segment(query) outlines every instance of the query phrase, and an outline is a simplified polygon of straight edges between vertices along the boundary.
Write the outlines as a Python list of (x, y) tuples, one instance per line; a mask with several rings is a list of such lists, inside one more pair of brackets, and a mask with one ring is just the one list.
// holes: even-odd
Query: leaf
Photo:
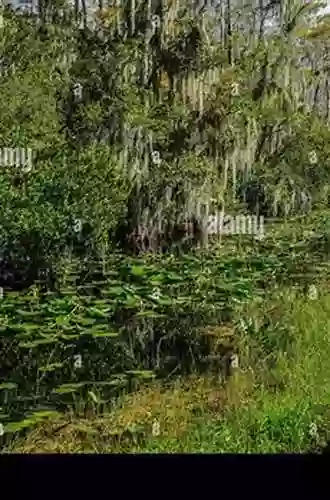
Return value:
[(91, 398), (96, 404), (99, 404), (99, 401), (94, 392), (90, 391), (88, 391), (88, 394)]
[(56, 324), (61, 326), (65, 326), (66, 325), (70, 322), (70, 318), (67, 316), (57, 316), (56, 319)]
[(137, 277), (142, 276), (146, 273), (146, 268), (143, 266), (132, 266), (131, 270), (131, 274), (132, 274)]
[(117, 378), (119, 379), (114, 379), (106, 383), (108, 384), (105, 385), (114, 386), (125, 386), (127, 383), (126, 379), (122, 378)]
[(39, 423), (42, 419), (54, 417), (56, 418), (62, 416), (58, 412), (52, 411), (45, 411), (43, 412), (36, 412), (31, 415), (27, 418), (21, 421), (17, 422), (12, 422), (6, 425), (4, 429), (5, 432), (13, 433), (21, 431), (23, 429), (30, 427)]
[(17, 315), (18, 314), (25, 317), (34, 317), (38, 315), (39, 314), (38, 311), (32, 311), (34, 312), (18, 309), (16, 311)]
[(63, 339), (66, 340), (77, 340), (81, 337), (80, 336), (79, 334), (66, 334), (62, 333), (58, 335), (58, 337)]
[(31, 331), (40, 329), (40, 325), (35, 324), (31, 324), (24, 322), (23, 324), (11, 325), (10, 324), (10, 328), (18, 330), (22, 330)]
[(35, 412), (29, 416), (29, 419), (34, 419), (38, 421), (48, 418), (57, 418), (61, 417), (61, 414), (59, 412), (51, 410), (46, 410), (44, 411), (39, 411)]
[(125, 307), (130, 308), (135, 308), (140, 306), (141, 304), (141, 299), (131, 295), (128, 295), (126, 298), (124, 305)]
[(83, 382), (81, 383), (63, 384), (52, 391), (59, 394), (62, 394), (74, 392), (85, 385), (87, 383)]
[(45, 332), (40, 331), (39, 330), (38, 335), (43, 338), (49, 338), (50, 334), (53, 338), (54, 334), (54, 329), (50, 327), (49, 330), (50, 331), (43, 331)]
[(36, 340), (31, 342), (20, 342), (18, 345), (23, 348), (32, 348), (36, 347), (40, 345), (46, 344), (57, 343), (59, 338), (53, 337), (52, 338)]
[(15, 389), (19, 386), (15, 383), (7, 382), (9, 383), (4, 383), (0, 384), (0, 390), (10, 390)]
[(119, 383), (123, 384), (126, 383), (127, 379), (126, 375), (122, 374), (124, 375), (119, 375), (114, 377), (112, 380), (106, 381), (85, 381), (84, 383), (85, 385), (98, 386), (111, 386), (116, 385)]
[(60, 368), (62, 367), (64, 363), (52, 363), (38, 368), (39, 371), (44, 372), (51, 372), (58, 368)]
[(6, 425), (4, 429), (4, 432), (7, 433), (13, 433), (21, 431), (21, 430), (29, 427), (36, 424), (36, 422), (30, 419), (24, 419), (24, 420), (17, 422), (12, 422)]
[(108, 301), (106, 300), (99, 299), (97, 300), (93, 300), (93, 304), (96, 306), (106, 306), (108, 305)]
[(95, 307), (89, 307), (88, 312), (94, 315), (98, 318), (107, 318), (108, 316), (109, 311), (111, 311), (111, 309), (110, 307), (103, 310), (98, 309)]
[(150, 279), (153, 285), (158, 284), (162, 284), (164, 282), (165, 278), (166, 277), (162, 274), (154, 274)]
[(163, 305), (173, 305), (173, 301), (176, 300), (169, 297), (164, 296), (156, 299), (154, 298), (155, 302), (156, 300), (158, 304)]
[(183, 281), (185, 278), (176, 273), (171, 273), (167, 274), (166, 278), (169, 280), (174, 281)]
[(118, 332), (91, 332), (92, 337), (97, 338), (105, 338), (107, 337), (112, 338), (117, 337), (121, 334)]
[(94, 325), (96, 321), (95, 319), (91, 318), (79, 318), (78, 321), (80, 324), (88, 326), (86, 325)]
[(196, 300), (189, 296), (187, 297), (181, 296), (183, 297), (178, 297), (175, 299), (175, 303), (178, 304), (190, 304), (194, 301), (192, 300)]

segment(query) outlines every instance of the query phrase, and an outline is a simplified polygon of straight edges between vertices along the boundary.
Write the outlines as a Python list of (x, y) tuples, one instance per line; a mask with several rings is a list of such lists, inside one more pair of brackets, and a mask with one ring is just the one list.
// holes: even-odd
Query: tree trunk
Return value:
[(232, 63), (232, 35), (231, 14), (231, 0), (227, 0), (227, 4), (226, 21), (227, 25), (226, 30), (227, 45), (228, 63), (231, 67)]

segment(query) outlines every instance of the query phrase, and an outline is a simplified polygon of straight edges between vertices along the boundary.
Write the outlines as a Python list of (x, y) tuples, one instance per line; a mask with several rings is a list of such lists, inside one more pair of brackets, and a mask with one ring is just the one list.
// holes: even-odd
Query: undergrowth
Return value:
[[(122, 449), (122, 436), (129, 450), (172, 450), (201, 451), (205, 449), (221, 451), (300, 450), (312, 445), (304, 429), (315, 422), (314, 407), (324, 403), (328, 373), (325, 362), (328, 295), (306, 304), (306, 291), (311, 281), (321, 290), (326, 290), (327, 274), (326, 255), (322, 252), (315, 263), (315, 244), (312, 253), (309, 248), (319, 235), (315, 231), (302, 241), (279, 238), (271, 232), (263, 242), (253, 243), (237, 238), (234, 242), (236, 254), (229, 245), (178, 257), (150, 255), (138, 260), (114, 255), (93, 268), (90, 262), (87, 272), (79, 262), (71, 262), (57, 292), (45, 294), (36, 285), (26, 293), (6, 294), (0, 304), (1, 337), (0, 412), (3, 448), (7, 449), (16, 439), (30, 439), (36, 426), (36, 437), (48, 420), (51, 435), (56, 421), (65, 421), (65, 433), (74, 432), (79, 421), (80, 433), (94, 436), (91, 441), (83, 439), (77, 450), (90, 446), (99, 450)], [(145, 397), (145, 393), (167, 410), (147, 410), (148, 418), (117, 429), (118, 402), (123, 398)], [(94, 419), (112, 435), (95, 439)], [(149, 441), (150, 427), (160, 424), (160, 437)], [(173, 394), (186, 403), (182, 409), (184, 416), (176, 408)], [(172, 414), (167, 437), (162, 420)], [(304, 387), (319, 391), (306, 398)], [(172, 441), (178, 433), (182, 436), (175, 446)], [(324, 272), (318, 277), (317, 266), (321, 266)], [(124, 414), (130, 404), (124, 403)], [(214, 400), (211, 406), (206, 397)]]
[[(257, 363), (248, 338), (241, 334), (239, 367), (227, 383), (222, 383), (214, 376), (191, 376), (187, 378), (178, 378), (166, 386), (159, 382), (154, 382), (134, 393), (121, 398), (114, 407), (105, 411), (97, 408), (87, 418), (66, 415), (40, 426), (24, 440), (18, 440), (9, 451), (19, 452), (146, 452), (267, 453), (321, 451), (329, 437), (329, 425), (330, 371), (328, 361), (330, 353), (328, 334), (330, 319), (330, 295), (323, 289), (319, 300), (314, 301), (302, 296), (293, 301), (292, 290), (280, 290), (258, 305), (259, 319), (272, 313), (269, 307), (274, 300), (281, 308), (278, 325), (290, 324), (293, 334), (290, 353), (281, 342), (276, 349), (276, 361), (272, 360), (270, 368), (268, 356), (260, 349)], [(262, 334), (255, 324), (255, 345), (260, 345)], [(243, 315), (242, 323), (255, 308), (256, 304), (250, 304)]]

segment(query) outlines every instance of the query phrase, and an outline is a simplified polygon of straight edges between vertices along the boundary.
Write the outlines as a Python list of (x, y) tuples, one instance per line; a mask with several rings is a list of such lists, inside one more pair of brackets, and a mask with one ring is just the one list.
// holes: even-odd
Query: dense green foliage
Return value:
[[(228, 360), (237, 348), (235, 339), (213, 342), (203, 334), (204, 328), (239, 323), (239, 312), (252, 298), (265, 296), (268, 286), (297, 286), (300, 290), (320, 279), (327, 281), (329, 245), (328, 206), (330, 139), (328, 111), (330, 103), (327, 75), (327, 18), (322, 24), (311, 16), (313, 6), (301, 6), (296, 2), (285, 3), (284, 13), (272, 32), (263, 31), (256, 40), (249, 19), (243, 20), (228, 16), (229, 10), (196, 16), (183, 7), (173, 14), (171, 2), (163, 2), (175, 19), (168, 19), (159, 6), (152, 6), (161, 23), (156, 29), (148, 16), (147, 2), (136, 2), (135, 34), (130, 34), (129, 6), (123, 1), (118, 13), (126, 23), (121, 31), (111, 9), (98, 11), (93, 25), (61, 2), (45, 5), (38, 15), (22, 15), (5, 8), (0, 45), (1, 82), (0, 148), (31, 148), (33, 155), (32, 170), (2, 166), (0, 174), (0, 284), (6, 289), (0, 303), (0, 421), (4, 424), (5, 438), (57, 412), (82, 404), (86, 412), (96, 403), (107, 404), (123, 392), (135, 390), (141, 381), (213, 370), (222, 373), (224, 379), (229, 375)], [(215, 237), (208, 248), (190, 248), (189, 252), (148, 253), (139, 257), (125, 255), (126, 236), (142, 222), (168, 242), (167, 249), (174, 251), (173, 232), (160, 230), (158, 225), (196, 215), (201, 226), (206, 224), (197, 208), (206, 204), (213, 210), (281, 216), (281, 227), (266, 222), (266, 239), (257, 242), (250, 236), (227, 237), (220, 245)], [(261, 343), (270, 360), (282, 337), (290, 345), (291, 329), (280, 331), (265, 323)], [(226, 26), (217, 42), (212, 33), (220, 18)], [(248, 201), (253, 186), (257, 186), (257, 195)]]

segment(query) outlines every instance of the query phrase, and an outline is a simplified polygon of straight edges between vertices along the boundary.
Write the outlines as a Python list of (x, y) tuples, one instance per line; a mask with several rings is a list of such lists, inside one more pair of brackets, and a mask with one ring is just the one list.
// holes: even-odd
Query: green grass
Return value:
[[(185, 452), (196, 453), (281, 453), (318, 451), (326, 445), (330, 428), (330, 336), (330, 294), (320, 290), (320, 297), (316, 300), (310, 300), (302, 295), (296, 296), (292, 290), (275, 291), (262, 303), (250, 303), (242, 313), (242, 319), (254, 317), (254, 330), (247, 333), (237, 332), (240, 337), (239, 368), (225, 385), (213, 376), (182, 378), (169, 386), (156, 381), (133, 394), (125, 396), (114, 409), (100, 413), (98, 408), (88, 417), (82, 418), (66, 415), (57, 420), (41, 424), (23, 439), (17, 440), (4, 451), (15, 452), (89, 452), (108, 453), (112, 452), (175, 453)], [(261, 318), (265, 315), (273, 315), (273, 329), (283, 332), (287, 327), (293, 335), (289, 350), (285, 339), (274, 346), (272, 356), (262, 350)], [(159, 435), (154, 437), (152, 431), (154, 421), (159, 423)]]

